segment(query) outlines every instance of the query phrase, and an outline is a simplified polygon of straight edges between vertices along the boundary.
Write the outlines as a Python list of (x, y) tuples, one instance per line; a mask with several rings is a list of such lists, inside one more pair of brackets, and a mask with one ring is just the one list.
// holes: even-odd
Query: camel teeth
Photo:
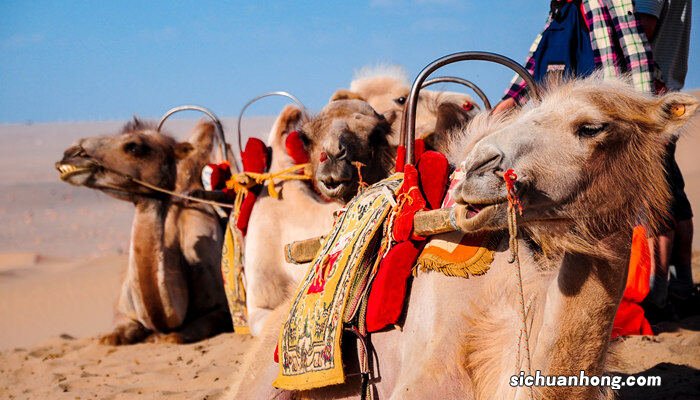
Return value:
[(85, 169), (86, 168), (80, 168), (73, 165), (67, 164), (62, 164), (57, 168), (60, 173), (61, 177), (64, 177), (75, 172)]

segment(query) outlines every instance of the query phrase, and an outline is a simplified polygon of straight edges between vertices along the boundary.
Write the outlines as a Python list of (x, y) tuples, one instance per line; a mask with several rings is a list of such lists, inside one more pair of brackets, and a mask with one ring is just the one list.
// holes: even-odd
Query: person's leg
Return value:
[(674, 297), (680, 300), (688, 299), (692, 294), (694, 289), (691, 266), (693, 229), (692, 219), (686, 219), (676, 223), (675, 238), (671, 260), (675, 270), (671, 277), (669, 287), (669, 294)]
[(668, 230), (653, 237), (649, 238), (649, 242), (651, 254), (652, 271), (653, 271), (649, 294), (647, 296), (647, 300), (660, 309), (666, 306), (668, 294), (668, 276), (669, 268), (673, 247), (675, 234), (673, 230)]

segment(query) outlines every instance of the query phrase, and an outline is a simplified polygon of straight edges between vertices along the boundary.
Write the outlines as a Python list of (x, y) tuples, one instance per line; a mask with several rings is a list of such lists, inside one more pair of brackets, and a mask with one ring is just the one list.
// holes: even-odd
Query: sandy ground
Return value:
[[(59, 181), (53, 165), (67, 146), (79, 137), (113, 133), (119, 129), (121, 122), (0, 125), (0, 322), (0, 398), (113, 399), (152, 398), (214, 399), (238, 379), (237, 372), (245, 351), (255, 339), (229, 334), (189, 345), (145, 344), (122, 347), (100, 346), (93, 337), (110, 329), (117, 292), (125, 263), (133, 206), (87, 189), (71, 187)], [(700, 317), (695, 317), (657, 327), (664, 332), (654, 337), (628, 337), (616, 342), (616, 352), (621, 363), (618, 372), (628, 374), (661, 375), (664, 384), (661, 389), (624, 388), (620, 393), (622, 399), (683, 399), (700, 398)], [(700, 117), (696, 117), (679, 145), (678, 158), (686, 178), (688, 194), (696, 209), (700, 211), (700, 167), (696, 153), (700, 145)], [(246, 121), (246, 130), (264, 138), (273, 121), (262, 117)], [(167, 126), (181, 140), (195, 122), (186, 120), (172, 120)], [(234, 119), (224, 119), (228, 140), (233, 141)], [(697, 253), (694, 261), (695, 277), (700, 279), (700, 258)], [(694, 248), (700, 249), (700, 234), (694, 238)]]

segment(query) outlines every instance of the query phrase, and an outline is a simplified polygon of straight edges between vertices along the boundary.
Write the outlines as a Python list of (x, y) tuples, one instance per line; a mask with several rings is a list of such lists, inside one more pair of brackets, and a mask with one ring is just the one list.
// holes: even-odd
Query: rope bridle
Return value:
[[(235, 191), (236, 197), (234, 204), (225, 203), (204, 199), (173, 191), (150, 183), (104, 165), (94, 159), (90, 162), (95, 166), (125, 179), (153, 191), (177, 198), (193, 202), (226, 208), (233, 209), (237, 216), (244, 194), (248, 192), (253, 186), (266, 184), (270, 196), (274, 198), (280, 198), (275, 186), (275, 180), (310, 180), (311, 176), (307, 173), (299, 175), (295, 172), (306, 170), (309, 164), (300, 164), (276, 172), (268, 173), (262, 173), (242, 172), (233, 175), (231, 179), (227, 182), (227, 186)], [(124, 191), (124, 188), (104, 186), (107, 188)], [(145, 193), (128, 192), (132, 194), (145, 196)]]
[[(527, 373), (530, 377), (532, 368), (528, 329), (527, 324), (527, 312), (524, 297), (524, 291), (521, 266), (518, 253), (518, 238), (517, 215), (522, 216), (523, 211), (523, 207), (516, 190), (515, 185), (518, 177), (512, 168), (506, 171), (503, 176), (506, 185), (508, 202), (508, 220), (509, 242), (510, 258), (508, 262), (516, 265), (516, 273), (520, 307), (521, 321), (521, 326), (518, 341), (518, 354), (516, 364), (516, 369), (520, 368), (520, 357), (521, 339), (524, 343), (526, 367)], [(529, 397), (533, 400), (533, 388), (529, 386)]]

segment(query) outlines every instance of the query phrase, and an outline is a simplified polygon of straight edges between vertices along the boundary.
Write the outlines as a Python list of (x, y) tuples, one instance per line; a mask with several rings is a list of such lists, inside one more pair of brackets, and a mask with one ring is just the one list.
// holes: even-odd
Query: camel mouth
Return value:
[(72, 178), (84, 174), (89, 174), (94, 172), (94, 165), (78, 166), (71, 164), (58, 162), (55, 166), (59, 173), (60, 179), (64, 181), (68, 181)]
[(501, 207), (507, 203), (508, 199), (499, 199), (495, 201), (485, 202), (475, 202), (467, 201), (462, 204), (464, 207), (466, 220), (475, 220), (486, 215), (491, 215)]
[(319, 187), (324, 196), (331, 198), (341, 198), (349, 188), (350, 184), (350, 180), (340, 180), (328, 179), (318, 181)]

